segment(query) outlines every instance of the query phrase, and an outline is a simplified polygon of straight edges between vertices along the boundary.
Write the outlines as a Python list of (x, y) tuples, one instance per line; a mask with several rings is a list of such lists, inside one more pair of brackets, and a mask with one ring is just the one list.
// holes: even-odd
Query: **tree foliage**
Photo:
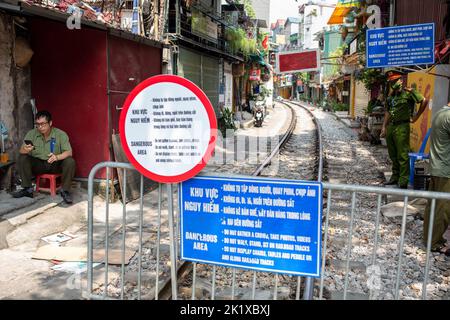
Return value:
[(231, 27), (226, 29), (225, 35), (228, 42), (230, 46), (231, 51), (234, 53), (242, 52), (243, 55), (247, 57), (249, 55), (256, 52), (257, 48), (257, 39), (249, 39), (246, 32), (243, 28), (237, 27), (239, 28), (233, 28)]
[(366, 90), (369, 91), (376, 86), (384, 86), (386, 82), (386, 78), (385, 74), (380, 70), (382, 69), (369, 69), (365, 68), (360, 70), (355, 74), (355, 78), (363, 83)]
[(256, 14), (253, 8), (251, 0), (237, 0), (236, 3), (245, 5), (244, 6), (244, 8), (247, 14), (251, 19), (255, 19), (256, 18)]

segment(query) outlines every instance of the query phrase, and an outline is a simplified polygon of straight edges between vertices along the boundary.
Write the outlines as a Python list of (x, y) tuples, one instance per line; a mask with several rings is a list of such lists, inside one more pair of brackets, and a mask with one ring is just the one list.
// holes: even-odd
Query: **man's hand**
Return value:
[(49, 159), (46, 161), (51, 164), (54, 162), (58, 161), (58, 159), (56, 155), (52, 153), (51, 153), (47, 156), (49, 156)]
[(408, 87), (405, 87), (404, 90), (408, 92), (412, 92), (412, 88)]
[(417, 121), (420, 117), (420, 115), (417, 115), (413, 117), (410, 122), (413, 124), (416, 122), (417, 122)]
[(386, 128), (383, 126), (381, 130), (380, 137), (381, 138), (385, 138), (386, 136)]
[(29, 154), (34, 148), (34, 146), (32, 145), (24, 144), (22, 150), (23, 148), (24, 154)]
[(429, 101), (426, 99), (424, 99), (421, 104), (419, 109), (416, 115), (413, 116), (410, 122), (413, 123), (415, 123), (421, 116), (428, 106), (429, 105)]

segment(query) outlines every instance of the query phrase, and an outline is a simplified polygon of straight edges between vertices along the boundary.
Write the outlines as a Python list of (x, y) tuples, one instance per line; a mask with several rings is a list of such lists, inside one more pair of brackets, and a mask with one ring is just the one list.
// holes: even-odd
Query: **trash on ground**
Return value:
[(42, 238), (40, 239), (50, 244), (54, 244), (59, 245), (64, 242), (74, 239), (76, 236), (69, 233), (61, 232), (56, 234), (50, 235)]
[[(85, 247), (63, 247), (51, 245), (47, 245), (41, 247), (36, 251), (32, 257), (33, 259), (42, 260), (55, 260), (67, 262), (87, 262), (87, 251)], [(122, 251), (118, 250), (110, 249), (108, 255), (108, 264), (118, 265), (122, 264)], [(98, 262), (102, 263), (105, 262), (105, 249), (95, 249), (93, 256), (94, 262)], [(132, 250), (126, 250), (125, 255), (124, 264), (127, 265), (132, 257), (135, 255), (136, 251)]]
[[(58, 264), (50, 268), (55, 271), (60, 271), (69, 273), (73, 273), (80, 274), (87, 271), (87, 263), (85, 262), (65, 262)], [(94, 263), (92, 268), (95, 268), (100, 265), (102, 264), (100, 263)]]

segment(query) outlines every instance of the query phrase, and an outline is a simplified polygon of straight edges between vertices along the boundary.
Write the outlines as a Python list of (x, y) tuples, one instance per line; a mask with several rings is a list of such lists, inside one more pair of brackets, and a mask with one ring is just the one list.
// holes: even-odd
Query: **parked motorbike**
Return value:
[(254, 109), (254, 123), (255, 127), (262, 127), (262, 124), (264, 120), (264, 115), (265, 101), (257, 101), (257, 102)]

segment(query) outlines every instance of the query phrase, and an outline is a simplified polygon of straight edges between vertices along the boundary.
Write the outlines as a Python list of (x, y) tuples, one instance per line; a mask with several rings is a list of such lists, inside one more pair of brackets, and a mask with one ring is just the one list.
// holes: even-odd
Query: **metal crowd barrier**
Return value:
[[(427, 292), (428, 274), (430, 269), (431, 241), (436, 204), (437, 200), (450, 200), (450, 194), (433, 192), (385, 188), (377, 187), (323, 183), (323, 187), (327, 194), (327, 204), (324, 216), (321, 269), (320, 282), (316, 296), (311, 298), (322, 299), (324, 291), (324, 279), (329, 238), (329, 223), (332, 212), (331, 205), (333, 193), (342, 192), (351, 193), (351, 203), (348, 203), (349, 213), (347, 247), (347, 255), (345, 263), (345, 282), (343, 299), (347, 299), (349, 288), (349, 276), (355, 218), (358, 218), (356, 204), (358, 194), (367, 195), (376, 195), (377, 203), (374, 219), (375, 226), (371, 259), (371, 265), (375, 265), (377, 258), (377, 251), (380, 238), (378, 234), (380, 223), (382, 197), (388, 195), (403, 197), (404, 204), (398, 250), (398, 258), (396, 268), (394, 298), (399, 300), (400, 280), (404, 270), (403, 262), (407, 217), (407, 207), (409, 197), (431, 199), (431, 211), (422, 292), (422, 299), (427, 299)], [(108, 269), (110, 245), (109, 232), (109, 191), (110, 169), (123, 170), (123, 199), (126, 199), (126, 174), (127, 170), (135, 170), (133, 166), (127, 163), (104, 162), (96, 165), (89, 174), (88, 190), (88, 281), (86, 298), (91, 299), (111, 299), (108, 295)], [(95, 174), (100, 170), (106, 168), (107, 175), (105, 215), (104, 264), (104, 282), (101, 294), (93, 292), (94, 276), (94, 238), (94, 187), (93, 183)], [(168, 218), (170, 241), (170, 272), (172, 279), (172, 299), (177, 299), (177, 284), (176, 280), (178, 260), (179, 223), (177, 217), (173, 214), (173, 186), (168, 184)], [(141, 299), (141, 288), (143, 232), (144, 200), (143, 176), (141, 176), (140, 188), (139, 235), (137, 289), (137, 298)], [(158, 299), (160, 279), (160, 259), (162, 194), (160, 184), (158, 198), (157, 239), (156, 244), (156, 273), (154, 298)], [(123, 202), (121, 255), (122, 259), (120, 278), (120, 299), (124, 299), (126, 235), (127, 217), (127, 203)], [(212, 270), (211, 289), (211, 299), (215, 299), (217, 267), (213, 265)], [(194, 262), (191, 299), (195, 299), (196, 285), (196, 264)], [(231, 299), (235, 298), (236, 280), (236, 269), (232, 267), (232, 282)], [(252, 298), (255, 298), (257, 278), (257, 272), (253, 272)], [(278, 284), (278, 276), (275, 273), (273, 298), (277, 300)], [(300, 299), (300, 290), (301, 278), (297, 276), (297, 284), (296, 299)], [(314, 279), (306, 278), (311, 280), (310, 287), (314, 289)], [(312, 295), (315, 290), (310, 290)]]
[[(110, 247), (109, 224), (110, 181), (111, 177), (110, 173), (110, 169), (119, 169), (123, 170), (123, 185), (122, 194), (123, 204), (122, 227), (121, 266), (120, 281), (120, 299), (124, 299), (125, 269), (126, 236), (127, 218), (127, 170), (136, 170), (130, 163), (104, 162), (98, 164), (91, 170), (88, 181), (88, 252), (87, 271), (88, 275), (87, 280), (87, 293), (86, 297), (90, 299), (111, 299), (108, 295), (108, 286), (109, 280), (108, 276)], [(105, 235), (104, 244), (105, 248), (104, 269), (104, 273), (103, 294), (97, 294), (93, 292), (94, 278), (94, 241), (93, 237), (94, 233), (94, 177), (98, 171), (106, 168), (106, 178), (105, 221)], [(143, 228), (144, 206), (144, 177), (140, 174), (140, 195), (139, 200), (140, 204), (139, 217), (138, 272), (137, 283), (138, 299), (141, 299), (142, 267)], [(161, 216), (162, 192), (160, 183), (158, 191), (157, 239), (155, 244), (156, 250), (156, 272), (154, 299), (158, 299), (160, 279), (159, 279), (161, 231)], [(173, 258), (174, 242), (174, 233), (173, 217), (169, 216), (169, 227), (171, 242), (170, 248)], [(169, 194), (173, 193), (171, 192), (171, 184), (168, 188)], [(171, 264), (175, 265), (172, 258)], [(169, 206), (171, 205), (169, 200)]]
[(403, 271), (403, 261), (407, 216), (408, 198), (423, 198), (431, 200), (430, 219), (426, 252), (426, 259), (422, 291), (422, 299), (426, 299), (427, 295), (427, 290), (428, 276), (430, 267), (431, 243), (436, 204), (436, 200), (450, 200), (450, 194), (446, 193), (422, 191), (378, 187), (351, 185), (346, 185), (323, 183), (324, 190), (327, 190), (327, 203), (323, 236), (322, 265), (320, 283), (319, 299), (323, 298), (325, 266), (329, 231), (329, 223), (331, 207), (331, 203), (333, 192), (346, 192), (352, 195), (351, 202), (350, 219), (348, 225), (347, 256), (346, 260), (345, 271), (344, 300), (347, 298), (350, 266), (350, 258), (352, 250), (353, 227), (354, 227), (356, 204), (356, 198), (357, 194), (368, 194), (377, 195), (377, 207), (374, 219), (375, 225), (373, 247), (371, 265), (376, 265), (377, 253), (379, 239), (378, 232), (380, 224), (380, 219), (382, 199), (383, 195), (399, 196), (403, 198), (403, 210), (401, 228), (401, 233), (398, 245), (398, 259), (396, 267), (395, 288), (393, 293), (396, 300), (399, 300), (400, 281)]

